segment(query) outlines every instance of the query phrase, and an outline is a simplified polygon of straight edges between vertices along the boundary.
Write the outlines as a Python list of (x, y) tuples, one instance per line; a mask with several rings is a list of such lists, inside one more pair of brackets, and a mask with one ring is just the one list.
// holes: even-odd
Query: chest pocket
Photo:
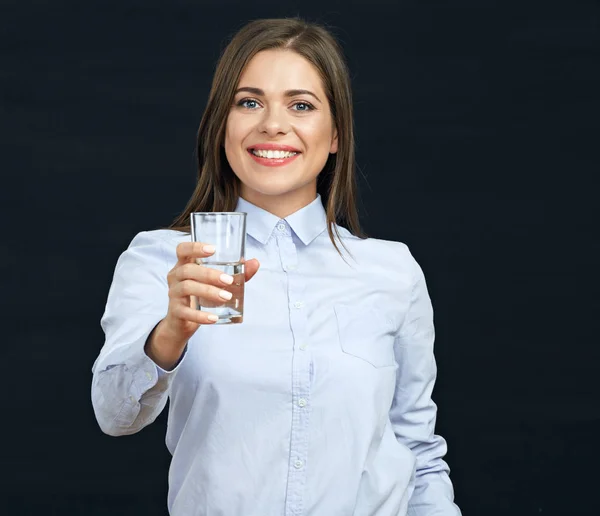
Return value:
[(342, 305), (336, 305), (334, 308), (337, 321), (339, 341), (343, 352), (363, 360), (378, 368), (395, 365), (394, 346), (394, 328), (392, 323), (377, 311), (369, 307)]

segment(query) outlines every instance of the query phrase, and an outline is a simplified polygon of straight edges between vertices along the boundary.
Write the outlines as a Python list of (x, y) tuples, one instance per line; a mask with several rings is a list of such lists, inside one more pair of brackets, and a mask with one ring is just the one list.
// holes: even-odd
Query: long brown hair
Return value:
[(341, 47), (332, 34), (323, 26), (296, 18), (278, 19), (261, 19), (250, 22), (237, 32), (223, 51), (217, 65), (207, 103), (197, 134), (197, 154), (198, 180), (194, 191), (183, 212), (177, 216), (167, 229), (190, 232), (190, 213), (197, 211), (234, 211), (239, 197), (240, 183), (227, 161), (223, 145), (227, 119), (240, 77), (246, 65), (260, 51), (272, 49), (284, 49), (293, 51), (305, 58), (316, 68), (322, 80), (338, 136), (338, 152), (330, 155), (317, 180), (317, 189), (325, 206), (329, 236), (336, 250), (341, 254), (335, 238), (345, 247), (340, 237), (336, 223), (360, 238), (367, 238), (360, 227), (357, 209), (357, 186), (355, 174), (355, 155), (352, 98), (349, 73)]

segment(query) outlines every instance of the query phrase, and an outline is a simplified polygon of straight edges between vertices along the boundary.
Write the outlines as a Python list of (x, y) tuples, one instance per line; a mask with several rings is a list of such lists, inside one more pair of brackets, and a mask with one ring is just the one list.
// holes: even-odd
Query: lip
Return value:
[(279, 147), (276, 149), (265, 149), (262, 147), (252, 147), (248, 149), (248, 153), (251, 158), (256, 162), (261, 165), (269, 167), (273, 167), (284, 166), (290, 163), (300, 156), (301, 152), (295, 151), (291, 152), (298, 152), (298, 153), (290, 157), (284, 158), (264, 158), (257, 156), (252, 153), (252, 149), (269, 150), (289, 150)]
[(263, 144), (258, 144), (250, 146), (247, 150), (250, 152), (252, 150), (278, 150), (292, 152), (300, 153), (301, 151), (294, 147), (288, 145), (271, 143), (261, 143)]

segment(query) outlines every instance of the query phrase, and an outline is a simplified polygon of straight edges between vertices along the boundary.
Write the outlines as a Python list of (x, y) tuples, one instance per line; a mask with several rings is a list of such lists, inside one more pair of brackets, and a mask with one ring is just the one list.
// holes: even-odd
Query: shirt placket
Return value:
[(298, 272), (298, 254), (289, 225), (284, 221), (280, 219), (275, 231), (281, 264), (287, 280), (288, 307), (290, 322), (294, 343), (292, 363), (292, 423), (285, 512), (285, 516), (298, 516), (303, 514), (304, 489), (306, 484), (310, 405), (310, 390), (312, 366), (311, 355), (307, 346), (307, 323), (305, 299), (305, 283), (302, 277)]

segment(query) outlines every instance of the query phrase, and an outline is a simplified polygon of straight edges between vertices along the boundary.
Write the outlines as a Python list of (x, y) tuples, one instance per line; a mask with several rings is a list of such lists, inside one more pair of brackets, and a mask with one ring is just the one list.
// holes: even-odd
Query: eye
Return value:
[(259, 106), (258, 101), (254, 99), (245, 98), (237, 102), (237, 106), (243, 107), (249, 109), (254, 109)]
[(309, 103), (307, 102), (301, 101), (295, 103), (294, 106), (295, 107), (297, 111), (310, 111), (314, 109), (314, 107)]

